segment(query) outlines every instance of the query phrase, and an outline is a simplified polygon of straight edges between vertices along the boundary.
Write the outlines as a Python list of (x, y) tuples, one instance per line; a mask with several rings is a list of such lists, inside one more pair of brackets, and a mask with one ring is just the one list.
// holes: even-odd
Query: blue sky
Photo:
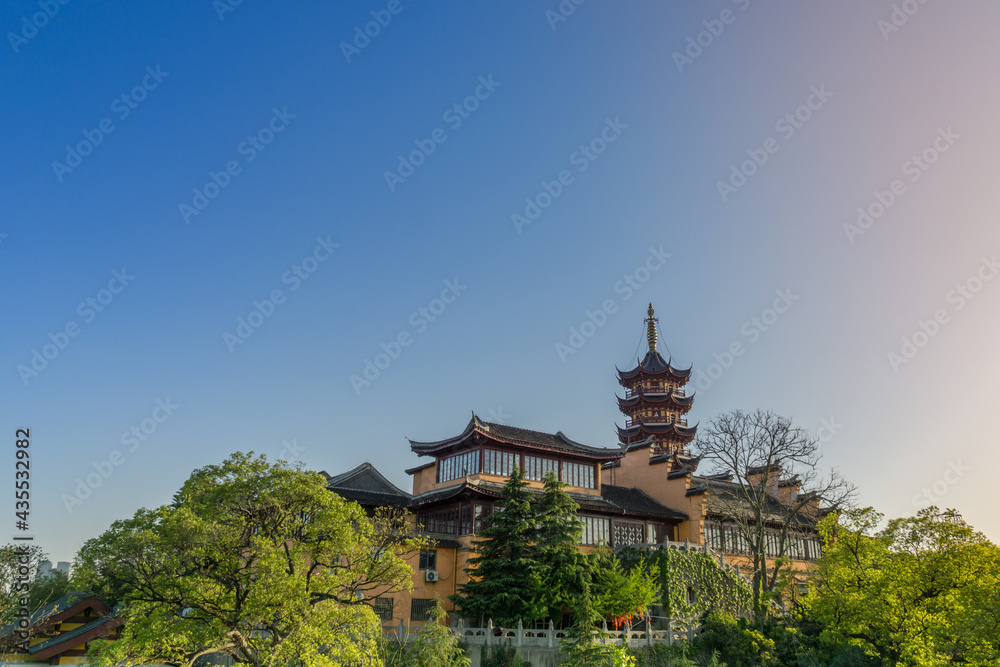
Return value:
[[(427, 440), (458, 433), (471, 413), (608, 447), (614, 445), (616, 367), (631, 364), (650, 300), (675, 363), (704, 372), (736, 342), (746, 351), (698, 393), (691, 419), (704, 422), (726, 409), (771, 408), (813, 432), (832, 422), (825, 458), (861, 487), (861, 501), (894, 516), (911, 514), (935, 497), (996, 539), (1000, 533), (989, 472), (1000, 463), (992, 415), (998, 399), (996, 336), (1000, 281), (990, 282), (999, 239), (995, 196), (998, 100), (992, 76), (1000, 62), (995, 38), (1000, 8), (984, 0), (949, 3), (759, 3), (562, 2), (558, 3), (299, 2), (67, 3), (12, 0), (0, 7), (3, 107), (0, 264), (5, 325), (0, 333), (0, 401), (5, 432), (32, 430), (32, 531), (55, 558), (70, 559), (81, 542), (137, 508), (165, 503), (192, 470), (243, 449), (296, 458), (333, 474), (369, 460), (404, 489), (413, 457), (404, 437)], [(578, 350), (560, 355), (557, 346), (610, 299), (613, 311)], [(365, 387), (350, 379), (402, 334), (409, 344)], [(77, 481), (106, 468), (115, 450), (121, 457), (85, 499)], [(752, 318), (768, 318), (780, 291), (792, 304), (763, 330)], [(343, 47), (380, 17), (384, 23), (362, 48)], [(879, 211), (879, 197), (889, 205), (862, 230), (857, 208)], [(239, 319), (261, 324), (237, 344)], [(423, 145), (412, 173), (398, 164)], [(621, 288), (626, 276), (648, 279), (635, 290)], [(146, 439), (122, 442), (134, 426)]]

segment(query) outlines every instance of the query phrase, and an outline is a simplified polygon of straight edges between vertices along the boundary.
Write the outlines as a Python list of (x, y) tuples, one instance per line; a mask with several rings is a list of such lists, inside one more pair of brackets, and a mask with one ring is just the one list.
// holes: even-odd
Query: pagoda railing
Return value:
[(682, 398), (687, 397), (686, 387), (667, 388), (661, 387), (639, 387), (635, 389), (625, 389), (625, 398), (631, 398), (634, 396), (664, 394), (671, 394), (677, 397)]
[(625, 418), (625, 427), (628, 428), (636, 425), (647, 424), (668, 424), (675, 423), (683, 426), (687, 426), (687, 419), (684, 417), (676, 418), (672, 416), (662, 417), (647, 417), (637, 416), (633, 418)]

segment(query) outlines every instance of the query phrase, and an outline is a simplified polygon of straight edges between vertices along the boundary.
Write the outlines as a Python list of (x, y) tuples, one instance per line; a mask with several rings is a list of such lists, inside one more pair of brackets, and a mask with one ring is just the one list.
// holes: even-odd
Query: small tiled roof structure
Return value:
[(349, 501), (353, 501), (365, 506), (392, 507), (402, 508), (408, 506), (412, 495), (397, 487), (386, 478), (369, 462), (365, 462), (349, 471), (333, 477), (328, 476), (327, 488)]
[[(743, 504), (742, 497), (743, 492), (739, 484), (731, 481), (731, 476), (721, 475), (706, 477), (693, 477), (691, 487), (687, 492), (687, 496), (707, 494), (707, 514), (724, 518), (733, 516), (735, 507)], [(767, 493), (764, 521), (782, 523), (786, 521), (789, 513), (788, 508), (779, 500)], [(792, 520), (795, 525), (804, 526), (811, 526), (815, 524), (815, 520), (798, 513)], [(745, 510), (747, 517), (752, 510), (748, 506)]]
[(623, 454), (620, 448), (609, 448), (595, 447), (574, 441), (561, 432), (553, 434), (500, 424), (482, 421), (473, 413), (471, 420), (462, 432), (456, 436), (436, 441), (428, 442), (409, 440), (412, 451), (421, 456), (430, 456), (471, 442), (478, 439), (519, 446), (529, 449), (570, 454), (591, 459), (610, 460), (621, 458)]
[[(111, 612), (111, 608), (106, 603), (84, 591), (74, 591), (68, 593), (55, 601), (38, 609), (27, 619), (33, 635), (43, 632), (54, 626), (77, 616), (89, 609), (93, 610), (95, 614), (103, 616)], [(18, 623), (14, 622), (0, 627), (0, 641), (12, 636), (18, 628)]]
[(623, 512), (650, 517), (666, 517), (676, 519), (686, 520), (690, 517), (685, 513), (666, 506), (652, 498), (640, 489), (603, 484), (601, 488), (602, 497), (619, 507)]
[(124, 623), (124, 617), (117, 612), (108, 615), (53, 637), (29, 647), (28, 652), (34, 659), (46, 660), (58, 655), (86, 642), (113, 634)]
[[(60, 656), (73, 657), (81, 655), (79, 647), (94, 639), (116, 635), (123, 621), (117, 610), (113, 610), (104, 602), (86, 592), (72, 592), (39, 609), (28, 618), (28, 630), (32, 638), (43, 640), (28, 646), (27, 654), (32, 660), (56, 662)], [(18, 628), (17, 622), (0, 627), (0, 644), (10, 646), (20, 644), (22, 640), (15, 632)], [(62, 629), (64, 625), (79, 623), (78, 627), (66, 630)]]

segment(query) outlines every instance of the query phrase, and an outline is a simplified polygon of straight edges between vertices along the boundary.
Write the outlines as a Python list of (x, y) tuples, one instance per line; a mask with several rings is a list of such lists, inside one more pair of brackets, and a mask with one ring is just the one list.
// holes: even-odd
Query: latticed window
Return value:
[(616, 522), (613, 527), (614, 535), (614, 546), (617, 547), (631, 545), (640, 544), (645, 542), (644, 529), (644, 525), (639, 523), (623, 522)]
[(609, 542), (610, 523), (609, 518), (589, 516), (580, 516), (579, 518), (585, 526), (581, 540), (581, 544), (587, 545), (608, 544)]
[(584, 488), (596, 488), (594, 473), (594, 466), (587, 464), (566, 462), (562, 464), (562, 481), (572, 486)]
[(526, 479), (534, 481), (542, 481), (546, 473), (551, 472), (558, 476), (558, 460), (526, 455), (524, 459), (525, 475)]
[(437, 466), (438, 478), (437, 482), (442, 482), (461, 478), (467, 475), (475, 474), (479, 472), (479, 451), (476, 450), (449, 457), (440, 459)]
[(512, 473), (516, 458), (515, 453), (489, 449), (485, 449), (483, 453), (484, 462), (483, 471), (486, 474), (508, 476)]

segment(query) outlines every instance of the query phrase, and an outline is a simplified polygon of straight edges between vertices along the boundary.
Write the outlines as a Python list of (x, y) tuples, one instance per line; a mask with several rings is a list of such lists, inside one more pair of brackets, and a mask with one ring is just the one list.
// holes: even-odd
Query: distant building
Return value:
[(38, 570), (36, 576), (39, 577), (44, 577), (54, 571), (58, 571), (61, 572), (68, 577), (70, 572), (71, 563), (64, 561), (60, 561), (54, 565), (48, 560), (39, 562)]
[[(577, 503), (584, 528), (581, 546), (586, 549), (602, 543), (614, 547), (687, 540), (731, 556), (731, 562), (747, 564), (741, 544), (728, 521), (725, 499), (735, 491), (729, 477), (696, 475), (700, 460), (687, 449), (698, 429), (686, 423), (694, 398), (686, 388), (692, 369), (677, 369), (657, 351), (656, 318), (650, 304), (646, 323), (648, 351), (633, 369), (617, 372), (625, 395), (616, 400), (626, 418), (616, 447), (597, 447), (574, 441), (561, 432), (553, 434), (484, 421), (474, 414), (460, 434), (441, 440), (428, 442), (409, 440), (412, 453), (433, 459), (405, 471), (413, 477), (411, 493), (396, 487), (368, 462), (328, 480), (329, 489), (371, 511), (383, 506), (409, 509), (435, 545), (407, 559), (414, 571), (413, 591), (376, 598), (372, 604), (384, 623), (423, 622), (437, 597), (447, 611), (453, 608), (448, 600), (468, 578), (465, 571), (481, 521), (491, 513), (515, 464), (524, 472), (530, 493), (541, 493), (543, 476), (550, 471), (569, 486), (565, 489)], [(811, 526), (800, 535), (790, 551), (800, 562), (795, 566), (803, 571), (819, 553), (819, 540)], [(782, 481), (774, 503), (798, 492), (796, 479)]]

